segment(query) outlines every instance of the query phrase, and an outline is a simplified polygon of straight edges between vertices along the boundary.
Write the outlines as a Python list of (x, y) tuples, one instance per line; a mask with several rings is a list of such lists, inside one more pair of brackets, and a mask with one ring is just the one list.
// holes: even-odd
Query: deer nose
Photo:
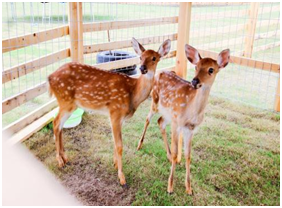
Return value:
[(142, 74), (146, 74), (148, 71), (147, 72), (147, 67), (145, 65), (141, 65), (140, 68), (140, 70)]
[(191, 83), (193, 83), (191, 84), (195, 87), (193, 88), (197, 88), (197, 86), (200, 82), (201, 81), (197, 78), (194, 78)]

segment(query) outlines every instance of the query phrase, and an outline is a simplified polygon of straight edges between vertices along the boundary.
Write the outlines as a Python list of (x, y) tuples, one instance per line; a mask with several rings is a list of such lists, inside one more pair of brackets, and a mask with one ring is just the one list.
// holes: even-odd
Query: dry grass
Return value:
[(64, 131), (64, 142), (70, 162), (64, 169), (58, 169), (55, 157), (55, 148), (52, 130), (47, 126), (24, 143), (62, 182), (80, 201), (87, 205), (183, 205), (280, 205), (280, 114), (235, 104), (211, 96), (210, 102), (206, 110), (205, 120), (195, 136), (193, 142), (191, 174), (192, 176), (193, 196), (186, 196), (184, 183), (185, 173), (185, 166), (183, 161), (176, 169), (174, 194), (170, 196), (166, 192), (167, 182), (170, 166), (167, 160), (160, 133), (156, 123), (158, 116), (155, 116), (147, 132), (147, 137), (142, 151), (136, 152), (137, 143), (143, 129), (144, 122), (149, 109), (150, 101), (144, 102), (137, 111), (132, 119), (125, 124), (123, 129), (124, 149), (123, 163), (125, 175), (130, 188), (124, 191), (118, 184), (117, 173), (112, 165), (113, 145), (108, 117), (93, 115), (85, 112), (82, 123), (78, 127)]

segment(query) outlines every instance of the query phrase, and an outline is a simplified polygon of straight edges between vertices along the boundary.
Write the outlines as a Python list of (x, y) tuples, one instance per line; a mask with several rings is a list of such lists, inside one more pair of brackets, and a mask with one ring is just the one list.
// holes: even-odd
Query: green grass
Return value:
[[(185, 176), (185, 165), (183, 159), (176, 169), (174, 191), (174, 195), (168, 195), (166, 191), (170, 165), (166, 158), (164, 146), (157, 124), (158, 115), (154, 117), (148, 129), (144, 145), (141, 151), (136, 151), (138, 140), (142, 132), (145, 119), (149, 111), (150, 101), (148, 100), (143, 103), (132, 118), (126, 122), (123, 128), (123, 139), (124, 149), (123, 162), (125, 176), (130, 187), (129, 191), (135, 195), (131, 205), (280, 205), (280, 199), (280, 114), (265, 111), (242, 105), (232, 103), (212, 96), (206, 110), (206, 115), (203, 123), (194, 137), (192, 151), (192, 163), (191, 167), (193, 196), (186, 195), (184, 182)], [(112, 165), (113, 143), (111, 137), (111, 130), (108, 117), (86, 113), (81, 124), (73, 129), (64, 130), (64, 141), (71, 164), (62, 169), (58, 169), (55, 157), (55, 148), (52, 131), (50, 126), (44, 128), (24, 143), (44, 164), (52, 172), (64, 183), (66, 176), (74, 174), (77, 165), (84, 168), (81, 177), (88, 171), (84, 163), (79, 162), (81, 157), (85, 157), (93, 169), (97, 168), (102, 169), (105, 176), (115, 176), (115, 188), (119, 188), (117, 174)], [(91, 193), (94, 197), (96, 192)], [(109, 197), (105, 193), (105, 198)]]

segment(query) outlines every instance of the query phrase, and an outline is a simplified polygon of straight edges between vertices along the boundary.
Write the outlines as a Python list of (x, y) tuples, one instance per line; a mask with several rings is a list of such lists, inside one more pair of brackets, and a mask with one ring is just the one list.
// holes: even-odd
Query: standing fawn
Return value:
[[(228, 64), (230, 56), (230, 52), (229, 49), (223, 50), (218, 56), (217, 61), (210, 58), (201, 58), (201, 57), (197, 50), (189, 45), (185, 45), (185, 50), (187, 58), (192, 64), (196, 65), (195, 77), (193, 79), (191, 83), (179, 77), (173, 72), (163, 72), (157, 75), (156, 76), (152, 92), (152, 100), (150, 112), (147, 117), (143, 133), (138, 145), (138, 150), (141, 148), (147, 128), (153, 115), (158, 112), (161, 114), (158, 123), (164, 141), (168, 159), (172, 163), (170, 175), (168, 181), (168, 187), (167, 191), (172, 194), (173, 190), (173, 177), (176, 164), (180, 162), (181, 158), (182, 139), (181, 133), (184, 139), (184, 144), (186, 164), (186, 181), (185, 179), (186, 191), (188, 194), (192, 194), (192, 191), (190, 179), (191, 146), (192, 138), (196, 128), (202, 123), (204, 116), (204, 111), (207, 104), (211, 88), (218, 72)], [(167, 140), (166, 132), (165, 128), (168, 123), (171, 123), (171, 151)]]
[(106, 71), (87, 65), (72, 62), (64, 65), (48, 77), (50, 95), (54, 94), (57, 99), (59, 107), (59, 112), (53, 123), (56, 149), (56, 158), (60, 167), (64, 166), (67, 160), (64, 150), (62, 138), (62, 128), (65, 122), (77, 107), (92, 110), (96, 110), (108, 114), (110, 118), (114, 144), (114, 165), (118, 170), (118, 177), (122, 186), (126, 186), (126, 181), (122, 169), (122, 152), (123, 152), (121, 128), (124, 120), (133, 116), (134, 113), (140, 104), (148, 97), (153, 85), (155, 72), (157, 65), (161, 58), (168, 54), (171, 46), (171, 41), (167, 40), (162, 44), (157, 52), (150, 50), (146, 50), (137, 40), (133, 38), (132, 45), (136, 53), (140, 56), (141, 64), (140, 70), (142, 74), (139, 78), (132, 78), (123, 74)]

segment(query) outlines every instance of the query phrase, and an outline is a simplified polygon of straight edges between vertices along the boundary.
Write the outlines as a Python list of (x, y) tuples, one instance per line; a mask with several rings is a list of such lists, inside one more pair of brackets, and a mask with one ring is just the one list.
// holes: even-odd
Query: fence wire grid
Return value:
[[(227, 48), (231, 49), (231, 55), (244, 56), (245, 45), (246, 39), (251, 38), (246, 31), (246, 26), (250, 20), (249, 12), (250, 3), (233, 4), (205, 3), (192, 5), (192, 17), (190, 33), (190, 44), (199, 49), (217, 52)], [(212, 89), (212, 94), (221, 97), (265, 109), (273, 109), (279, 74), (269, 71), (246, 67), (231, 62), (229, 65), (219, 73)], [(69, 22), (68, 15), (68, 3), (21, 3), (7, 2), (2, 4), (2, 38), (7, 39), (40, 32), (63, 26), (68, 26)], [(90, 2), (82, 4), (84, 24), (92, 23), (139, 20), (169, 17), (178, 17), (179, 11), (179, 3), (98, 3)], [(252, 54), (250, 58), (262, 61), (280, 64), (280, 3), (259, 3), (258, 14), (256, 20), (256, 27)], [(177, 23), (152, 25), (149, 22), (146, 26), (87, 32), (83, 33), (83, 46), (93, 46), (97, 44), (110, 43), (129, 40), (133, 37), (140, 39), (158, 36), (158, 43), (145, 45), (146, 49), (158, 49), (162, 41), (177, 33)], [(31, 45), (21, 45), (21, 48), (2, 53), (2, 74), (14, 67), (26, 63), (62, 50), (70, 48), (70, 40), (69, 35)], [(70, 61), (70, 57), (49, 64), (43, 63), (29, 73), (12, 80), (2, 83), (2, 101), (45, 83), (47, 76), (60, 66)], [(2, 118), (3, 126), (7, 125), (46, 103), (50, 99), (45, 92), (18, 107), (4, 114)], [(84, 54), (84, 63), (92, 65), (97, 64), (97, 54), (102, 51)], [(175, 66), (175, 57), (160, 61), (157, 69)], [(118, 44), (115, 50), (119, 50), (134, 53), (132, 47), (124, 47)], [(194, 67), (188, 65), (187, 79), (191, 80), (194, 74)], [(176, 39), (172, 43), (172, 51), (176, 49)], [(25, 68), (17, 68), (19, 74), (24, 73)]]

